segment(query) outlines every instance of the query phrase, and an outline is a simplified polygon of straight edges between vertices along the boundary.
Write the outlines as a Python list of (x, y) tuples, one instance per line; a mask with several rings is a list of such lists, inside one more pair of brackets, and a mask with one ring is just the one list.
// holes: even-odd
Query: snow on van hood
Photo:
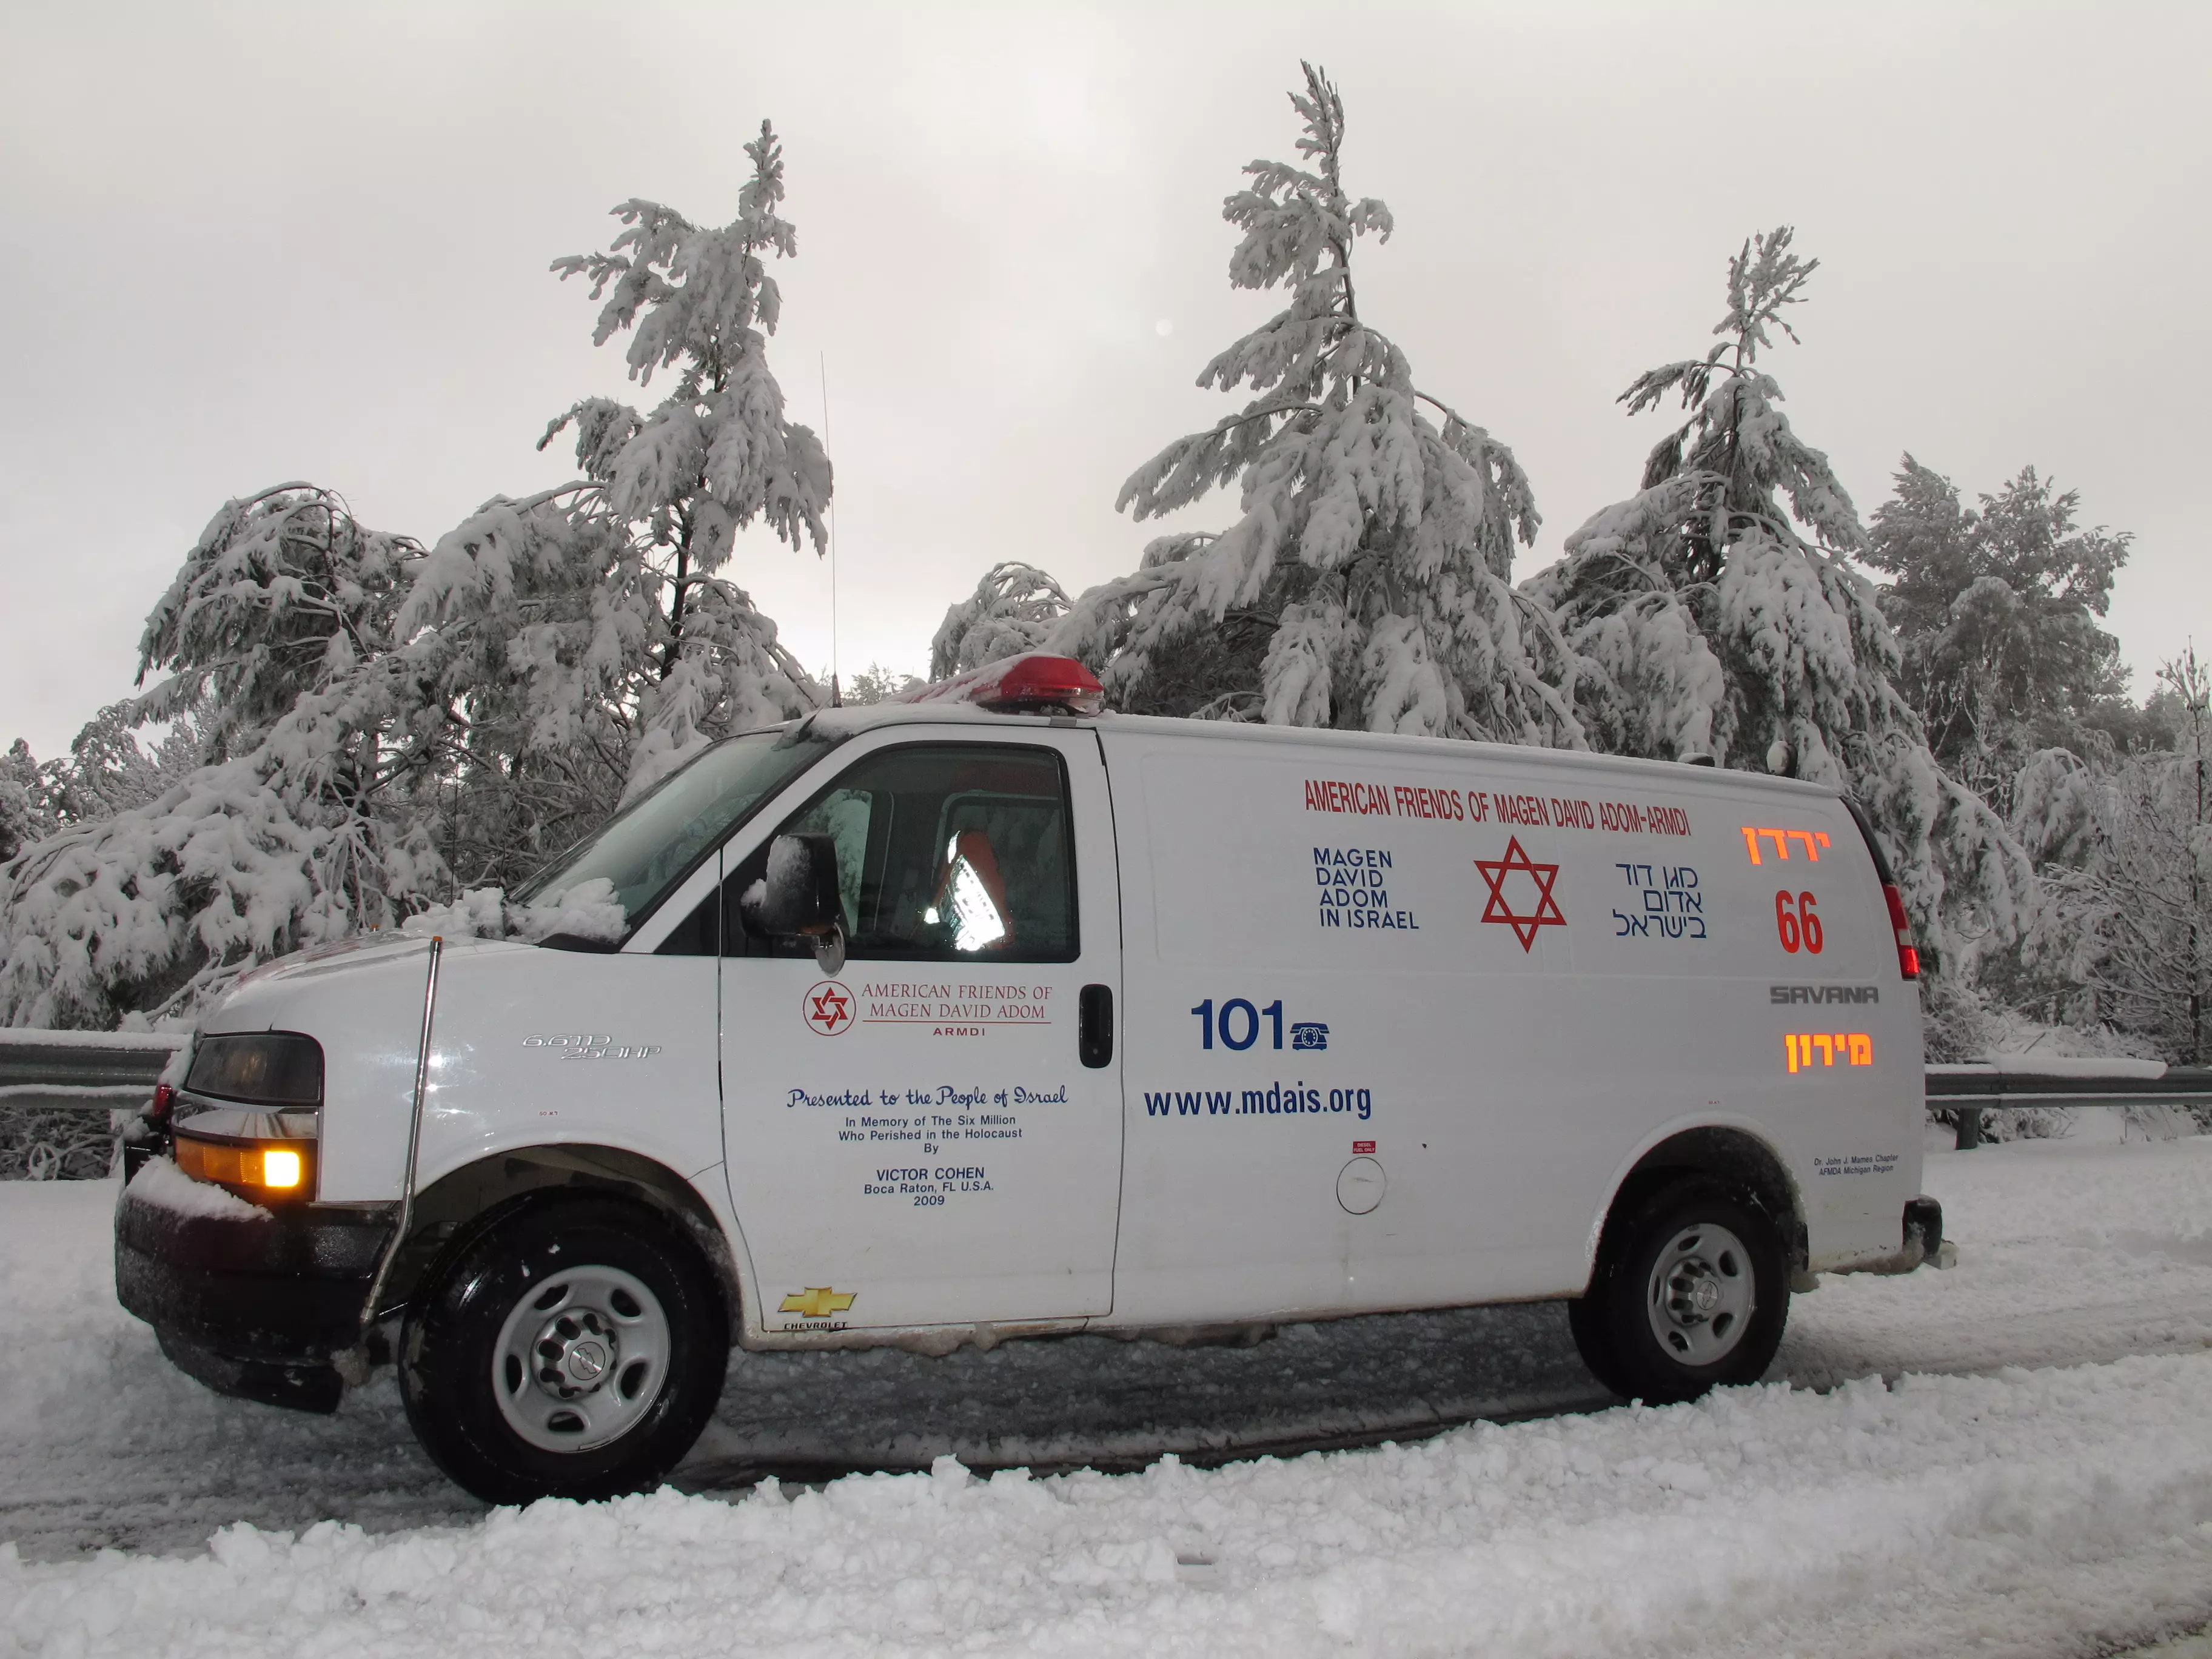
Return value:
[(274, 978), (289, 977), (300, 971), (342, 957), (358, 957), (364, 961), (380, 959), (419, 948), (421, 942), (398, 931), (374, 930), (303, 948), (248, 969), (232, 980), (225, 996), (247, 986)]
[(432, 908), (408, 919), (400, 931), (411, 939), (518, 938), (534, 944), (559, 934), (616, 945), (628, 935), (629, 918), (611, 879), (597, 877), (522, 906), (507, 902), (501, 887), (470, 890), (450, 905)]
[[(449, 954), (456, 948), (485, 949), (526, 948), (529, 942), (507, 932), (458, 926), (449, 929), (434, 926), (368, 931), (300, 950), (256, 966), (239, 975), (201, 1020), (204, 1029), (216, 1029), (208, 1022), (240, 992), (307, 976), (319, 977), (367, 967), (405, 956), (422, 956), (431, 936), (444, 937)], [(458, 904), (423, 914), (438, 918), (460, 908)]]

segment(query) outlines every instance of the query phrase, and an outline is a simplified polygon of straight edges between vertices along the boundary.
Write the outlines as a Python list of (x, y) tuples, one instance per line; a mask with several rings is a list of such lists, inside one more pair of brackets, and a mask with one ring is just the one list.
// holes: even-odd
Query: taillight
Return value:
[(1919, 957), (1900, 890), (1895, 884), (1884, 884), (1883, 891), (1894, 934), (1901, 976), (1908, 981), (1919, 976)]
[(166, 1127), (172, 1115), (176, 1092), (173, 1085), (164, 1082), (156, 1084), (150, 1101), (143, 1115), (158, 1127)]

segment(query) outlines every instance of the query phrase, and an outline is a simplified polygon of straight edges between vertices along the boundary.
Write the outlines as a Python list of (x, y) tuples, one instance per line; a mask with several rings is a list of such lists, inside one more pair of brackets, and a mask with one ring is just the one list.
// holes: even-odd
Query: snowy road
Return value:
[(1470, 1417), (1565, 1413), (1474, 1425), (1397, 1447), (1128, 1474), (860, 1475), (827, 1486), (491, 1515), (444, 1484), (412, 1446), (387, 1379), (322, 1420), (216, 1400), (173, 1372), (111, 1296), (104, 1183), (0, 1186), (0, 1295), (12, 1316), (0, 1354), (0, 1652), (298, 1651), (1032, 1652), (2100, 1653), (2212, 1620), (2212, 1138), (2154, 1145), (2026, 1144), (1930, 1157), (1927, 1178), (1962, 1249), (1955, 1272), (1830, 1281), (1795, 1304), (1777, 1383), (1675, 1411), (1606, 1410), (1574, 1357), (1559, 1311), (1543, 1307), (1296, 1327), (1256, 1348), (1178, 1351), (1089, 1339), (952, 1356), (738, 1357), (718, 1419), (682, 1484), (726, 1486), (752, 1468), (923, 1468), (948, 1450), (977, 1470), (1018, 1463), (1139, 1468), (1160, 1444), (1205, 1456), (1279, 1442), (1407, 1436)]

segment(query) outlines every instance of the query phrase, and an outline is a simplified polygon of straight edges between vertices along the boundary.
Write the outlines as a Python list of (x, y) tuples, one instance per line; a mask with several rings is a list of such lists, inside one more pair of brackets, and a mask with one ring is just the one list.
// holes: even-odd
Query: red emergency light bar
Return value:
[(1103, 685), (1081, 662), (1071, 658), (1039, 653), (1024, 653), (990, 663), (951, 678), (896, 696), (890, 701), (912, 703), (942, 702), (962, 702), (997, 712), (1037, 713), (1057, 709), (1078, 715), (1097, 715), (1103, 708)]

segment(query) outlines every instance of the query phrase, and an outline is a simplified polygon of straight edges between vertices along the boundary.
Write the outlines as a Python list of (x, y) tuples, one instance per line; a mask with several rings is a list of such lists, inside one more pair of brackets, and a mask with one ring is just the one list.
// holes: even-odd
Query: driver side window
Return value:
[[(1079, 952), (1073, 841), (1065, 769), (1056, 751), (1017, 745), (930, 744), (885, 750), (860, 760), (780, 827), (776, 834), (824, 834), (836, 846), (848, 955), (860, 960), (1052, 962), (1073, 960)], [(731, 955), (799, 954), (805, 946), (752, 933), (742, 922), (743, 895), (765, 875), (766, 843), (724, 884), (725, 938)]]

